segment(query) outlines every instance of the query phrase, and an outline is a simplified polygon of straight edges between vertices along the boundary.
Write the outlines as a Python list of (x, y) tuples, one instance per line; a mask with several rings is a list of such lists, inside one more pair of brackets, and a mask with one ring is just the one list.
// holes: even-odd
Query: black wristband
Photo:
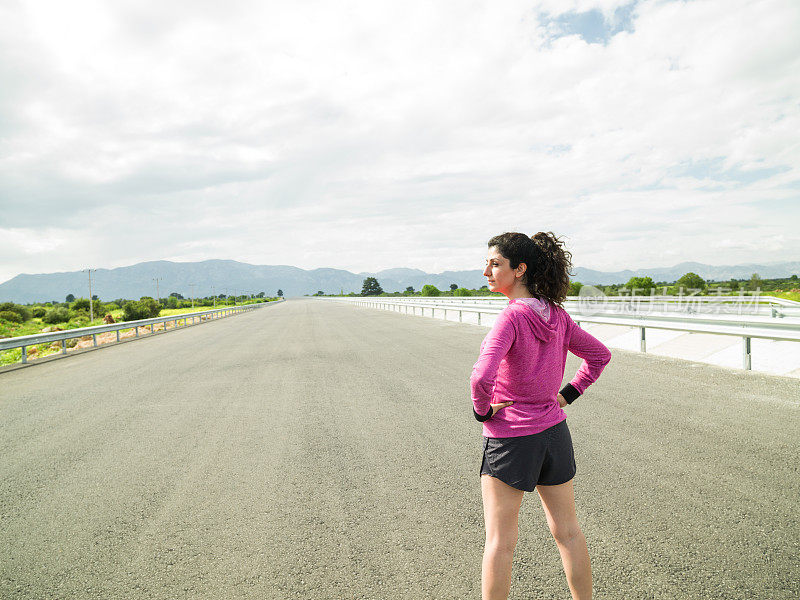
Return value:
[(484, 415), (481, 415), (475, 411), (473, 407), (473, 412), (476, 420), (480, 421), (481, 422), (488, 420), (492, 415), (493, 410), (491, 406), (490, 405), (488, 413)]
[(568, 405), (570, 404), (581, 395), (579, 391), (573, 386), (569, 382), (561, 389), (560, 393), (565, 399)]

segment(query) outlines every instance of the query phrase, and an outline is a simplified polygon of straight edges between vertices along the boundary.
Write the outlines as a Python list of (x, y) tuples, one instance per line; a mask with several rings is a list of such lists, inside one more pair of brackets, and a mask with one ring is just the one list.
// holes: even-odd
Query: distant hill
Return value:
[[(153, 279), (159, 276), (159, 293), (162, 298), (174, 291), (191, 298), (193, 285), (196, 298), (213, 294), (239, 294), (264, 292), (272, 297), (281, 288), (287, 297), (312, 294), (320, 290), (326, 293), (360, 292), (364, 277), (375, 276), (385, 291), (402, 291), (411, 286), (417, 291), (427, 283), (446, 290), (453, 283), (469, 288), (479, 288), (486, 283), (481, 270), (454, 271), (432, 274), (416, 269), (401, 268), (389, 269), (374, 273), (354, 273), (344, 270), (325, 268), (309, 270), (280, 265), (253, 265), (232, 260), (208, 260), (200, 262), (151, 261), (113, 269), (99, 269), (92, 274), (93, 292), (105, 301), (121, 298), (137, 299), (143, 295), (156, 296), (156, 285)], [(655, 281), (674, 281), (687, 272), (694, 272), (706, 279), (721, 280), (749, 278), (755, 271), (763, 278), (787, 277), (800, 272), (800, 261), (759, 265), (713, 266), (688, 261), (668, 268), (660, 268), (604, 272), (576, 267), (573, 279), (586, 284), (603, 284), (624, 283), (634, 276), (650, 276)], [(22, 274), (0, 284), (0, 300), (25, 303), (43, 301), (63, 301), (68, 293), (78, 297), (88, 297), (88, 275), (77, 271), (45, 274)]]
[(631, 277), (639, 277), (650, 276), (655, 283), (660, 281), (673, 282), (688, 272), (693, 272), (707, 280), (720, 281), (727, 281), (731, 279), (749, 279), (753, 273), (758, 273), (760, 277), (765, 279), (789, 277), (794, 274), (800, 275), (800, 261), (791, 261), (760, 264), (754, 264), (714, 266), (695, 262), (684, 262), (671, 267), (663, 267), (612, 272), (602, 272), (578, 267), (574, 269), (575, 275), (572, 279), (582, 283), (595, 285), (600, 284), (604, 285), (625, 283), (629, 281)]

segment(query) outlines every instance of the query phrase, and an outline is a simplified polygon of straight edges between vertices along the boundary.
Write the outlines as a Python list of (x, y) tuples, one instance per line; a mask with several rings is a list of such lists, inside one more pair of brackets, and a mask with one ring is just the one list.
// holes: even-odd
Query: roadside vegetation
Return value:
[[(800, 281), (797, 274), (787, 278), (763, 279), (755, 272), (749, 279), (731, 279), (727, 281), (707, 281), (698, 275), (690, 272), (685, 274), (676, 281), (670, 282), (661, 281), (655, 282), (649, 277), (632, 277), (626, 284), (597, 285), (593, 287), (606, 296), (693, 295), (705, 295), (738, 297), (742, 295), (749, 296), (755, 294), (800, 301)], [(457, 296), (493, 296), (502, 297), (502, 294), (490, 292), (487, 286), (476, 289), (463, 288), (456, 283), (450, 284), (449, 289), (440, 290), (432, 284), (426, 284), (419, 291), (410, 286), (402, 292), (385, 292), (376, 277), (366, 277), (361, 293), (327, 293), (320, 290), (312, 296), (347, 297), (372, 296), (395, 297), (414, 296), (418, 297)], [(578, 296), (584, 285), (580, 282), (571, 282), (569, 295)]]
[[(90, 304), (89, 298), (76, 298), (71, 294), (67, 296), (65, 302), (48, 302), (23, 305), (10, 302), (0, 303), (0, 338), (8, 338), (122, 322), (153, 318), (160, 316), (171, 316), (233, 306), (274, 301), (280, 297), (267, 297), (263, 292), (254, 296), (227, 296), (223, 295), (189, 300), (175, 292), (166, 298), (158, 300), (145, 296), (138, 300), (118, 299), (105, 303), (95, 297)], [(46, 356), (62, 351), (60, 342), (28, 346), (27, 351), (31, 358)], [(0, 366), (16, 363), (21, 360), (21, 348), (0, 352)], [(79, 342), (79, 337), (67, 340), (67, 348), (74, 348)]]

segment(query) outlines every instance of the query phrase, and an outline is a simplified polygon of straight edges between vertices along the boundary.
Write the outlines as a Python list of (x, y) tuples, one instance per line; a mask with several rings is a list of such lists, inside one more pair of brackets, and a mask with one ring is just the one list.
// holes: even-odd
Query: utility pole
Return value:
[(90, 324), (93, 320), (93, 299), (91, 279), (91, 272), (97, 270), (89, 268), (81, 271), (88, 272), (89, 280), (89, 290), (90, 312)]
[(212, 287), (212, 294), (213, 306), (215, 309), (216, 305), (216, 298), (214, 286), (212, 284), (211, 289)]
[(153, 282), (154, 280), (156, 284), (157, 297), (157, 301), (159, 305), (160, 303), (159, 283), (159, 281), (163, 279), (164, 278), (156, 277), (158, 278), (153, 278)]
[(190, 287), (192, 291), (191, 290), (192, 298), (192, 310), (194, 307), (194, 290), (195, 284), (191, 283), (193, 284), (188, 284)]

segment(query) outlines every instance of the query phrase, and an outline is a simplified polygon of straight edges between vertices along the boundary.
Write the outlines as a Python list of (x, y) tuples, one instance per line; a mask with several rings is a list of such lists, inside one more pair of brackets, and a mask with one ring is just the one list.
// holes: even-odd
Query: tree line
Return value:
[[(757, 273), (753, 273), (749, 279), (731, 279), (727, 281), (706, 280), (695, 273), (688, 272), (673, 282), (655, 281), (649, 276), (631, 277), (627, 283), (592, 286), (608, 296), (633, 295), (665, 295), (698, 294), (736, 295), (742, 292), (774, 292), (792, 295), (797, 294), (800, 301), (800, 292), (797, 274), (784, 278), (762, 279)], [(423, 296), (428, 297), (445, 296), (502, 295), (491, 293), (486, 285), (476, 289), (464, 288), (455, 283), (451, 283), (448, 290), (440, 290), (434, 285), (426, 284), (418, 291), (409, 285), (403, 292), (385, 292), (376, 277), (368, 277), (363, 280), (361, 293), (327, 294), (320, 289), (313, 296)], [(570, 283), (570, 296), (578, 296), (585, 284), (575, 281)]]

